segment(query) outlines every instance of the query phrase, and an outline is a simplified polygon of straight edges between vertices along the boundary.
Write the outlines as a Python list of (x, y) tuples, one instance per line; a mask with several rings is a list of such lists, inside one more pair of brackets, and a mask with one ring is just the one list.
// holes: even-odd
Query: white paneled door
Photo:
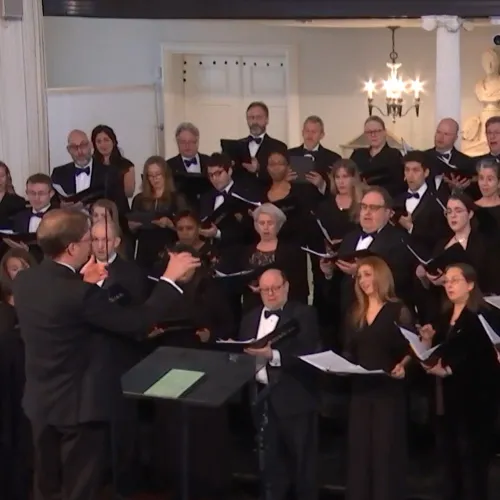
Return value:
[(220, 139), (245, 137), (248, 133), (244, 112), (251, 101), (263, 101), (270, 107), (270, 123), (268, 131), (273, 136), (287, 143), (288, 137), (287, 89), (287, 75), (286, 58), (279, 56), (264, 57), (199, 55), (190, 54), (184, 56), (183, 67), (184, 102), (184, 120), (192, 122), (200, 128), (200, 150), (209, 153), (220, 150)]

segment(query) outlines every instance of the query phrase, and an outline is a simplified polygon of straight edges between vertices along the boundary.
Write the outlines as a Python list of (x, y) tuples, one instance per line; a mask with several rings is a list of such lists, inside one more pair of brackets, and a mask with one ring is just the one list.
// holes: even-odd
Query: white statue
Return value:
[(485, 72), (486, 76), (477, 82), (475, 86), (475, 92), (477, 99), (482, 103), (483, 108), (479, 116), (468, 118), (465, 122), (462, 133), (462, 151), (470, 156), (478, 156), (489, 152), (485, 131), (485, 124), (488, 119), (493, 116), (500, 116), (500, 55), (494, 47), (482, 53), (482, 65)]

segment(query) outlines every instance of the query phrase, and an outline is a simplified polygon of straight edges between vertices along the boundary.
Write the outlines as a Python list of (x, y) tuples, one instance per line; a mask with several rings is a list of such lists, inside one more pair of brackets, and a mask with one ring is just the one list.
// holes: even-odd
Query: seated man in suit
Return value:
[(296, 500), (315, 500), (317, 496), (316, 460), (317, 456), (317, 396), (315, 380), (308, 371), (303, 371), (303, 363), (296, 357), (316, 352), (319, 346), (319, 336), (316, 314), (314, 308), (295, 302), (288, 302), (289, 284), (283, 273), (276, 269), (269, 269), (262, 274), (259, 281), (259, 288), (264, 306), (256, 308), (244, 317), (240, 329), (239, 340), (260, 339), (294, 318), (299, 322), (299, 330), (296, 336), (282, 339), (272, 346), (268, 345), (260, 349), (245, 349), (248, 354), (268, 358), (268, 364), (256, 374), (259, 394), (257, 398), (259, 438), (264, 461), (261, 465), (261, 474), (265, 483), (266, 497), (272, 500), (284, 500), (288, 498), (289, 490), (293, 486)]
[(198, 128), (193, 124), (189, 122), (183, 122), (177, 128), (175, 134), (176, 141), (179, 151), (178, 155), (168, 159), (167, 162), (173, 173), (177, 190), (185, 196), (190, 206), (196, 209), (198, 208), (200, 196), (209, 189), (210, 183), (206, 177), (200, 177), (195, 175), (190, 178), (190, 174), (203, 174), (206, 176), (207, 164), (210, 156), (199, 153), (199, 143), (200, 133)]
[(103, 335), (145, 339), (156, 323), (182, 299), (182, 290), (174, 283), (187, 272), (200, 265), (199, 260), (185, 253), (172, 256), (160, 281), (144, 305), (124, 307), (109, 300), (107, 294), (94, 284), (107, 277), (105, 266), (92, 259), (88, 261), (91, 249), (91, 237), (88, 217), (80, 211), (69, 209), (54, 209), (44, 217), (37, 232), (38, 242), (46, 257), (41, 264), (19, 273), (12, 285), (21, 334), (25, 347), (25, 365), (26, 381), (23, 405), (33, 430), (35, 481), (35, 498), (42, 500), (61, 498), (76, 500), (98, 500), (109, 443), (110, 403), (114, 395), (110, 391), (111, 381), (118, 387), (120, 383), (113, 366), (93, 362), (100, 358), (98, 336)]
[[(12, 228), (15, 233), (36, 233), (43, 217), (52, 208), (51, 203), (51, 199), (54, 194), (51, 180), (49, 176), (41, 173), (31, 175), (27, 180), (26, 185), (26, 193), (30, 207), (20, 212), (14, 216), (13, 221)], [(22, 248), (29, 251), (38, 262), (43, 258), (42, 252), (35, 242), (28, 244), (21, 242), (16, 242), (10, 239), (6, 238), (5, 243), (12, 248)]]
[[(123, 181), (119, 169), (112, 165), (105, 166), (98, 163), (92, 157), (92, 145), (86, 133), (80, 130), (73, 130), (68, 136), (67, 150), (72, 159), (70, 163), (54, 168), (51, 175), (52, 180), (57, 192), (59, 185), (66, 195), (72, 196), (89, 189), (89, 194), (83, 202), (75, 204), (78, 209), (98, 198), (107, 198), (115, 202), (120, 214), (128, 212), (129, 206), (124, 190)], [(66, 201), (59, 195), (61, 206), (74, 205)]]

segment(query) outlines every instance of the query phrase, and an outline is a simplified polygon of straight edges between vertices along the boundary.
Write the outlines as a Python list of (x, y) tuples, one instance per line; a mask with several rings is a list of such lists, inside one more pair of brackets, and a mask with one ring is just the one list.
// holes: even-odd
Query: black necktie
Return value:
[(77, 177), (83, 173), (87, 174), (85, 175), (90, 175), (90, 167), (88, 166), (84, 168), (76, 167), (75, 168), (75, 174)]
[(187, 168), (193, 165), (197, 165), (198, 162), (197, 161), (196, 157), (189, 159), (183, 159), (185, 167)]
[(418, 200), (419, 198), (420, 200), (420, 196), (418, 192), (408, 192), (407, 194), (407, 198), (409, 199), (414, 198)]
[(363, 240), (369, 237), (375, 237), (373, 236), (377, 233), (376, 232), (372, 232), (370, 233), (363, 231), (361, 233), (361, 239)]
[(443, 154), (439, 154), (440, 158), (441, 158), (447, 162), (449, 162), (451, 159), (451, 153), (441, 153)]
[(271, 316), (275, 316), (280, 317), (281, 311), (282, 310), (265, 310), (264, 313), (264, 318), (267, 319)]
[(44, 213), (45, 212), (32, 212), (32, 217), (37, 217), (41, 219), (42, 217), (43, 219)]
[(262, 141), (262, 139), (261, 137), (257, 137), (249, 136), (249, 142), (254, 142), (258, 145), (260, 145)]

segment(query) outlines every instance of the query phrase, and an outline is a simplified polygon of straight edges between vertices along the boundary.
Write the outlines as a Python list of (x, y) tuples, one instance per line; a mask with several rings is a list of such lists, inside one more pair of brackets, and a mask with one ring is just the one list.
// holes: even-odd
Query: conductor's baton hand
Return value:
[(177, 281), (190, 271), (199, 267), (200, 267), (201, 263), (200, 259), (193, 257), (190, 253), (186, 252), (180, 253), (169, 253), (170, 258), (169, 259), (167, 267), (163, 274), (164, 278), (171, 280), (175, 282)]
[(82, 268), (79, 273), (83, 276), (83, 280), (88, 283), (95, 284), (107, 278), (108, 274), (105, 263), (101, 263), (96, 261), (95, 256), (92, 256), (86, 264)]

